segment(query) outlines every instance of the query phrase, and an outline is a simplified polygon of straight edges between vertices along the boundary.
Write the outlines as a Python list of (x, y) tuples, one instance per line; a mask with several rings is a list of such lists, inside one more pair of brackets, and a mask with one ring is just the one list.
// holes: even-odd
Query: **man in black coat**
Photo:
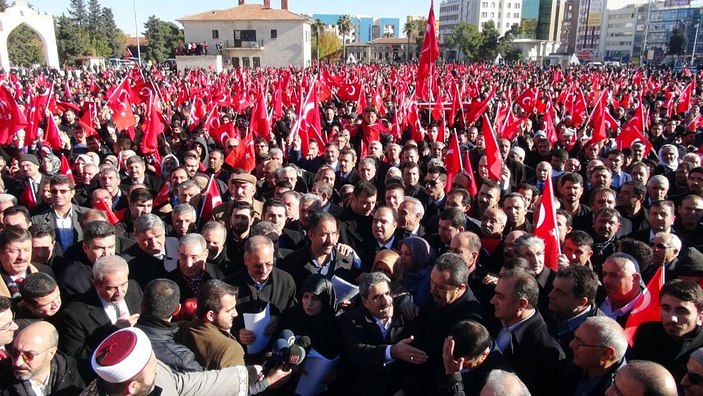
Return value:
[(165, 279), (157, 279), (150, 282), (145, 289), (142, 302), (143, 311), (135, 326), (143, 331), (149, 338), (155, 355), (158, 360), (167, 365), (175, 372), (195, 372), (205, 370), (197, 361), (194, 353), (185, 346), (175, 342), (174, 338), (179, 329), (177, 325), (171, 322), (172, 317), (180, 311), (180, 289), (173, 281)]
[(550, 336), (546, 323), (536, 308), (538, 300), (539, 288), (537, 281), (530, 275), (518, 270), (510, 270), (499, 279), (495, 289), (495, 295), (491, 301), (495, 308), (495, 316), (502, 321), (503, 326), (496, 339), (498, 347), (502, 352), (531, 392), (536, 395), (560, 395), (560, 391), (556, 385), (559, 378), (561, 362), (565, 357), (564, 353), (558, 342)]
[(689, 356), (697, 349), (703, 346), (703, 291), (697, 283), (681, 280), (671, 280), (664, 285), (660, 293), (660, 303), (661, 321), (643, 323), (638, 327), (631, 352), (627, 357), (631, 360), (636, 359), (653, 361), (662, 365), (671, 372), (678, 384), (685, 374)]
[(171, 237), (166, 237), (166, 231), (164, 222), (154, 214), (144, 214), (135, 221), (135, 236), (137, 243), (134, 247), (125, 253), (130, 269), (130, 278), (136, 281), (142, 289), (152, 279), (167, 277), (167, 273), (176, 269), (178, 262), (178, 239)]
[(362, 306), (341, 316), (342, 341), (347, 356), (338, 371), (340, 375), (340, 394), (351, 395), (387, 395), (402, 392), (409, 394), (419, 393), (415, 383), (418, 378), (416, 368), (427, 360), (427, 353), (411, 345), (418, 330), (414, 321), (409, 320), (394, 309), (390, 288), (390, 279), (382, 273), (376, 272), (362, 275), (359, 290)]
[(123, 191), (127, 191), (129, 187), (135, 184), (143, 184), (152, 196), (156, 196), (161, 190), (163, 186), (163, 181), (158, 177), (145, 173), (146, 165), (142, 157), (135, 155), (128, 158), (125, 165), (128, 176), (122, 179), (120, 187)]
[(79, 298), (68, 305), (62, 313), (62, 319), (59, 329), (61, 336), (59, 347), (66, 354), (75, 358), (78, 362), (81, 373), (91, 373), (89, 360), (93, 351), (108, 335), (121, 328), (133, 326), (136, 322), (140, 312), (142, 293), (137, 283), (128, 279), (129, 268), (125, 260), (118, 256), (108, 256), (97, 260), (93, 267), (94, 281), (94, 287)]
[[(10, 353), (13, 359), (13, 364), (3, 365), (0, 371), (0, 395), (10, 395), (35, 396), (33, 386), (39, 384), (46, 395), (67, 396), (77, 395), (84, 389), (85, 385), (79, 373), (74, 359), (58, 351), (58, 343), (59, 335), (55, 327), (48, 322), (40, 321), (32, 324), (21, 331), (15, 338), (10, 349)], [(17, 360), (22, 361), (19, 365)]]
[(471, 320), (462, 320), (452, 327), (450, 334), (444, 341), (443, 350), (443, 357), (444, 375), (439, 378), (437, 385), (437, 394), (443, 396), (458, 396), (462, 395), (475, 396), (479, 395), (486, 382), (487, 377), (492, 370), (497, 369), (505, 371), (512, 371), (512, 367), (496, 346), (487, 329), (479, 323)]

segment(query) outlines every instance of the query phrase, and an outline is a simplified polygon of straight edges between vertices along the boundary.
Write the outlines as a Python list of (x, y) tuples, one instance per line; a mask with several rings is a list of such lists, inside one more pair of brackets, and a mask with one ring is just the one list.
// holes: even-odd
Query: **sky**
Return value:
[[(153, 14), (162, 20), (175, 22), (177, 18), (211, 10), (224, 9), (234, 7), (238, 4), (237, 0), (122, 0), (100, 0), (102, 6), (113, 9), (117, 26), (129, 35), (135, 36), (135, 5), (136, 3), (137, 23), (142, 34), (145, 21)], [(407, 15), (420, 16), (427, 16), (431, 0), (289, 0), (289, 10), (296, 13), (315, 14), (339, 14), (364, 15), (379, 17), (400, 18), (402, 27)], [(63, 13), (68, 14), (69, 0), (24, 0), (39, 12), (59, 16)], [(271, 0), (271, 8), (280, 8), (280, 0)], [(246, 4), (262, 4), (264, 0), (247, 0)], [(435, 6), (437, 15), (439, 0), (437, 0)]]

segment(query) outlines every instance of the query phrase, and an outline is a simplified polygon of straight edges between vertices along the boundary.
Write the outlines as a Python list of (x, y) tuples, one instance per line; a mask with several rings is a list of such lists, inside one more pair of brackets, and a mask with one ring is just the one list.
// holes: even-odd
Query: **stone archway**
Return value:
[(36, 32), (41, 38), (46, 65), (53, 68), (58, 68), (60, 67), (54, 27), (53, 17), (49, 15), (40, 15), (26, 5), (23, 0), (16, 0), (14, 5), (6, 9), (6, 11), (0, 14), (0, 66), (7, 71), (10, 67), (10, 63), (7, 45), (7, 41), (10, 34), (13, 30), (23, 23)]

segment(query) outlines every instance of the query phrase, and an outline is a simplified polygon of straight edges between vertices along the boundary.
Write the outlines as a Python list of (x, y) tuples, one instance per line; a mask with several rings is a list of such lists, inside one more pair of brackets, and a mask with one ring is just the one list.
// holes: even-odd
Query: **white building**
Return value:
[(440, 27), (439, 32), (444, 35), (451, 34), (454, 25), (460, 22), (466, 22), (475, 25), (482, 31), (484, 22), (493, 21), (501, 36), (509, 30), (512, 25), (516, 24), (520, 25), (521, 17), (522, 0), (447, 0), (439, 4), (440, 14), (439, 12)]
[(606, 34), (605, 14), (606, 8), (606, 0), (580, 0), (580, 4), (578, 12), (578, 22), (576, 31), (574, 51), (580, 61), (585, 62), (598, 60), (602, 60), (601, 45), (601, 40)]
[(632, 55), (638, 11), (638, 5), (631, 4), (619, 9), (606, 11), (606, 28), (605, 39), (601, 41), (601, 48), (602, 60), (623, 61), (629, 61)]
[(222, 10), (213, 10), (181, 18), (177, 20), (184, 26), (185, 42), (208, 43), (210, 54), (216, 54), (218, 44), (222, 46), (221, 53), (225, 67), (264, 67), (309, 66), (311, 62), (311, 20), (303, 16), (290, 12), (287, 8), (287, 1), (282, 1), (282, 9), (274, 9), (270, 7), (270, 1), (264, 1), (264, 4), (245, 4), (240, 0), (240, 6)]

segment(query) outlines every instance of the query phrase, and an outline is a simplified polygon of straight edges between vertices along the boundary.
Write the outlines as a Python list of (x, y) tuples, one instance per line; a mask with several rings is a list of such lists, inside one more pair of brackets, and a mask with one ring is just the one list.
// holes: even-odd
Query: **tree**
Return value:
[(34, 64), (44, 64), (44, 60), (43, 45), (40, 36), (32, 29), (25, 24), (21, 24), (8, 35), (8, 53), (11, 64), (16, 65), (28, 66)]
[(685, 37), (683, 29), (679, 28), (680, 27), (675, 27), (672, 32), (669, 42), (669, 54), (680, 55), (684, 53), (684, 47)]
[(467, 60), (473, 60), (477, 58), (477, 55), (482, 44), (483, 36), (478, 30), (476, 26), (465, 22), (460, 22), (455, 25), (451, 34), (444, 40), (447, 47), (459, 50)]
[(409, 54), (409, 50), (411, 42), (411, 41), (417, 34), (418, 29), (418, 25), (413, 21), (414, 22), (407, 22), (404, 26), (403, 33), (405, 34), (408, 39), (408, 45), (406, 48), (406, 56), (405, 54), (406, 62), (410, 60)]
[(319, 56), (323, 59), (337, 52), (341, 49), (342, 45), (341, 41), (337, 35), (333, 32), (329, 31), (323, 31), (319, 38), (319, 47), (318, 45)]
[(179, 42), (183, 42), (184, 38), (183, 31), (178, 26), (171, 22), (164, 22), (152, 14), (145, 24), (145, 37), (149, 43), (149, 45), (144, 55), (148, 59), (160, 64), (171, 55)]
[(520, 26), (517, 24), (513, 24), (509, 30), (499, 39), (498, 47), (499, 53), (503, 55), (504, 59), (508, 60), (508, 55), (513, 51), (512, 47), (512, 43), (515, 38), (519, 36)]
[(497, 56), (499, 48), (498, 47), (498, 43), (500, 34), (496, 28), (494, 21), (490, 20), (483, 24), (483, 29), (481, 33), (482, 37), (480, 48), (480, 60), (488, 60), (492, 61)]
[(116, 25), (112, 9), (105, 7), (101, 11), (98, 21), (97, 31), (99, 36), (94, 42), (96, 47), (100, 47), (100, 51), (96, 51), (102, 56), (115, 56), (123, 54), (127, 41), (126, 35)]
[(55, 27), (57, 46), (60, 62), (66, 64), (66, 63), (73, 64), (76, 59), (85, 55), (89, 47), (88, 38), (81, 34), (79, 28), (69, 16), (62, 15), (59, 17), (55, 18)]
[(521, 37), (526, 38), (536, 38), (537, 19), (523, 19), (520, 26), (519, 33)]
[(85, 0), (70, 0), (68, 11), (69, 15), (78, 26), (80, 28), (85, 28), (88, 24), (88, 8), (86, 5)]
[(342, 55), (343, 63), (346, 63), (346, 37), (352, 30), (354, 26), (350, 16), (346, 14), (339, 17), (337, 24), (340, 33), (342, 37)]
[(319, 63), (320, 55), (320, 37), (324, 32), (325, 25), (319, 18), (311, 25), (312, 29), (312, 33), (315, 38), (315, 47), (316, 57)]

